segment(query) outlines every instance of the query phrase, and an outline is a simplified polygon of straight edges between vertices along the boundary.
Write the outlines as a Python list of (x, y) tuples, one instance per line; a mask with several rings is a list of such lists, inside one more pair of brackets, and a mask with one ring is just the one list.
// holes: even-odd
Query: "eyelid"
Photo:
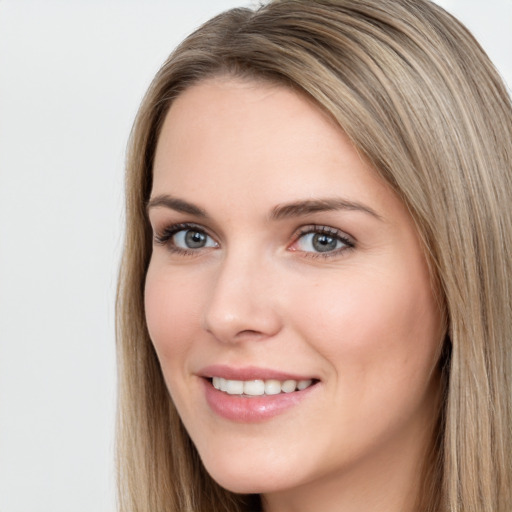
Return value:
[[(287, 250), (294, 252), (301, 253), (304, 257), (315, 258), (326, 258), (339, 256), (343, 253), (354, 248), (356, 244), (356, 240), (352, 236), (341, 230), (328, 225), (310, 224), (299, 228), (292, 236), (292, 242), (287, 246)], [(209, 250), (216, 248), (220, 245), (215, 236), (210, 233), (209, 230), (202, 225), (192, 222), (184, 222), (167, 225), (159, 230), (155, 228), (153, 237), (156, 244), (164, 246), (172, 253), (184, 255), (197, 256), (205, 250)], [(343, 246), (333, 250), (323, 252), (319, 251), (309, 251), (293, 248), (303, 236), (311, 234), (325, 234), (334, 238), (342, 242)], [(202, 233), (214, 241), (215, 246), (208, 246), (196, 248), (186, 248), (180, 247), (172, 243), (172, 238), (181, 231), (186, 231), (189, 230), (196, 231)]]
[[(210, 234), (208, 230), (202, 225), (191, 222), (184, 222), (164, 226), (161, 230), (154, 229), (153, 239), (156, 244), (166, 246), (170, 252), (180, 254), (197, 255), (202, 250), (209, 250), (218, 247), (219, 244), (214, 236)], [(174, 245), (171, 241), (174, 236), (181, 231), (188, 231), (186, 230), (196, 231), (205, 235), (214, 241), (216, 247), (208, 246), (195, 249), (187, 249)]]
[[(292, 243), (289, 245), (288, 250), (302, 253), (305, 257), (316, 258), (326, 258), (339, 256), (346, 251), (354, 249), (356, 245), (356, 240), (345, 232), (331, 226), (314, 224), (303, 226), (294, 234)], [(325, 252), (305, 251), (298, 249), (293, 249), (292, 246), (298, 243), (301, 238), (310, 234), (325, 234), (333, 237), (341, 241), (344, 245), (344, 246), (334, 250)]]

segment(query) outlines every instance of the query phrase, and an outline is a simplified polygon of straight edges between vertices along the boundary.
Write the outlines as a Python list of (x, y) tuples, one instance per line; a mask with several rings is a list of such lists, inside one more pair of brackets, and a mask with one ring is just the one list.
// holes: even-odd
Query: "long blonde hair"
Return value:
[(238, 496), (219, 487), (206, 473), (169, 397), (145, 323), (143, 295), (145, 276), (151, 254), (151, 236), (145, 208), (151, 191), (153, 158), (160, 128), (171, 103), (184, 89), (210, 76), (224, 74), (269, 81), (304, 92), (335, 119), (354, 144), (404, 201), (418, 227), (447, 318), (447, 336), (440, 362), (444, 369), (445, 386), (443, 400), (419, 510), (461, 512), (508, 512), (512, 502), (512, 416), (511, 412), (512, 374), (512, 110), (510, 98), (496, 70), (473, 37), (457, 20), (427, 0), (277, 0), (256, 10), (236, 9), (217, 16), (188, 37), (165, 62), (144, 98), (133, 129), (127, 161), (126, 190), (126, 236), (118, 289), (117, 314), (119, 374), (118, 453), (120, 511), (125, 512), (237, 512), (258, 510), (258, 496)]

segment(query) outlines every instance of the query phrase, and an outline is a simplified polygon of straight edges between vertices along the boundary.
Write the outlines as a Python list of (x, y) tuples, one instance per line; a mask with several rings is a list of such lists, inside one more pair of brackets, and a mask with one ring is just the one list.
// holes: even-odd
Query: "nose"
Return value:
[(203, 328), (210, 333), (218, 340), (225, 343), (238, 343), (245, 340), (263, 340), (276, 335), (280, 330), (282, 325), (275, 299), (277, 294), (276, 285), (270, 263), (261, 258), (253, 257), (249, 258), (243, 255), (237, 256), (233, 254), (226, 257), (219, 266), (213, 279), (209, 297), (204, 311)]

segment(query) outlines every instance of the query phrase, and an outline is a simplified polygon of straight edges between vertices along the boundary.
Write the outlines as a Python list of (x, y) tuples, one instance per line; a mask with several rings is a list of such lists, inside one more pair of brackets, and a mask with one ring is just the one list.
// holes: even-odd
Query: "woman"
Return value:
[(208, 22), (179, 46), (156, 76), (142, 104), (133, 130), (127, 170), (127, 229), (118, 300), (120, 395), (118, 451), (121, 511), (394, 510), (506, 512), (511, 502), (511, 364), (512, 262), (507, 250), (512, 245), (512, 111), (509, 97), (492, 64), (469, 33), (441, 8), (425, 0), (280, 0), (253, 11), (242, 9), (229, 11)]

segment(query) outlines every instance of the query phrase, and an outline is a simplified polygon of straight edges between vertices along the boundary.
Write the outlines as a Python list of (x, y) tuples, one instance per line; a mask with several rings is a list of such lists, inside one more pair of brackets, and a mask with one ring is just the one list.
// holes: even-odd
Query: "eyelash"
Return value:
[[(335, 250), (326, 252), (298, 251), (295, 248), (293, 251), (301, 252), (310, 258), (321, 258), (326, 259), (338, 256), (342, 253), (351, 250), (355, 248), (355, 241), (339, 230), (328, 226), (314, 225), (305, 226), (300, 228), (298, 232), (294, 235), (292, 245), (298, 243), (300, 239), (306, 235), (313, 234), (323, 234), (333, 238), (341, 242), (344, 246)], [(163, 229), (162, 232), (154, 234), (154, 240), (157, 245), (167, 246), (169, 251), (177, 255), (190, 256), (198, 255), (199, 249), (184, 249), (173, 244), (172, 239), (178, 232), (190, 230), (203, 234), (208, 237), (213, 239), (204, 228), (199, 225), (192, 223), (177, 223), (169, 226)]]
[(160, 233), (155, 233), (154, 238), (156, 244), (158, 245), (167, 246), (170, 251), (175, 254), (187, 256), (193, 256), (198, 253), (198, 249), (189, 249), (189, 250), (178, 247), (171, 242), (172, 238), (181, 231), (185, 231), (189, 230), (201, 233), (211, 238), (202, 227), (193, 223), (179, 223), (168, 226)]
[(334, 257), (338, 257), (345, 252), (355, 248), (355, 244), (354, 240), (338, 229), (329, 226), (315, 225), (308, 225), (300, 228), (296, 235), (294, 235), (294, 241), (292, 245), (297, 243), (303, 236), (310, 234), (315, 234), (326, 235), (340, 241), (344, 246), (335, 250), (322, 253), (323, 252), (317, 252), (301, 251), (310, 258), (321, 258), (326, 259)]

